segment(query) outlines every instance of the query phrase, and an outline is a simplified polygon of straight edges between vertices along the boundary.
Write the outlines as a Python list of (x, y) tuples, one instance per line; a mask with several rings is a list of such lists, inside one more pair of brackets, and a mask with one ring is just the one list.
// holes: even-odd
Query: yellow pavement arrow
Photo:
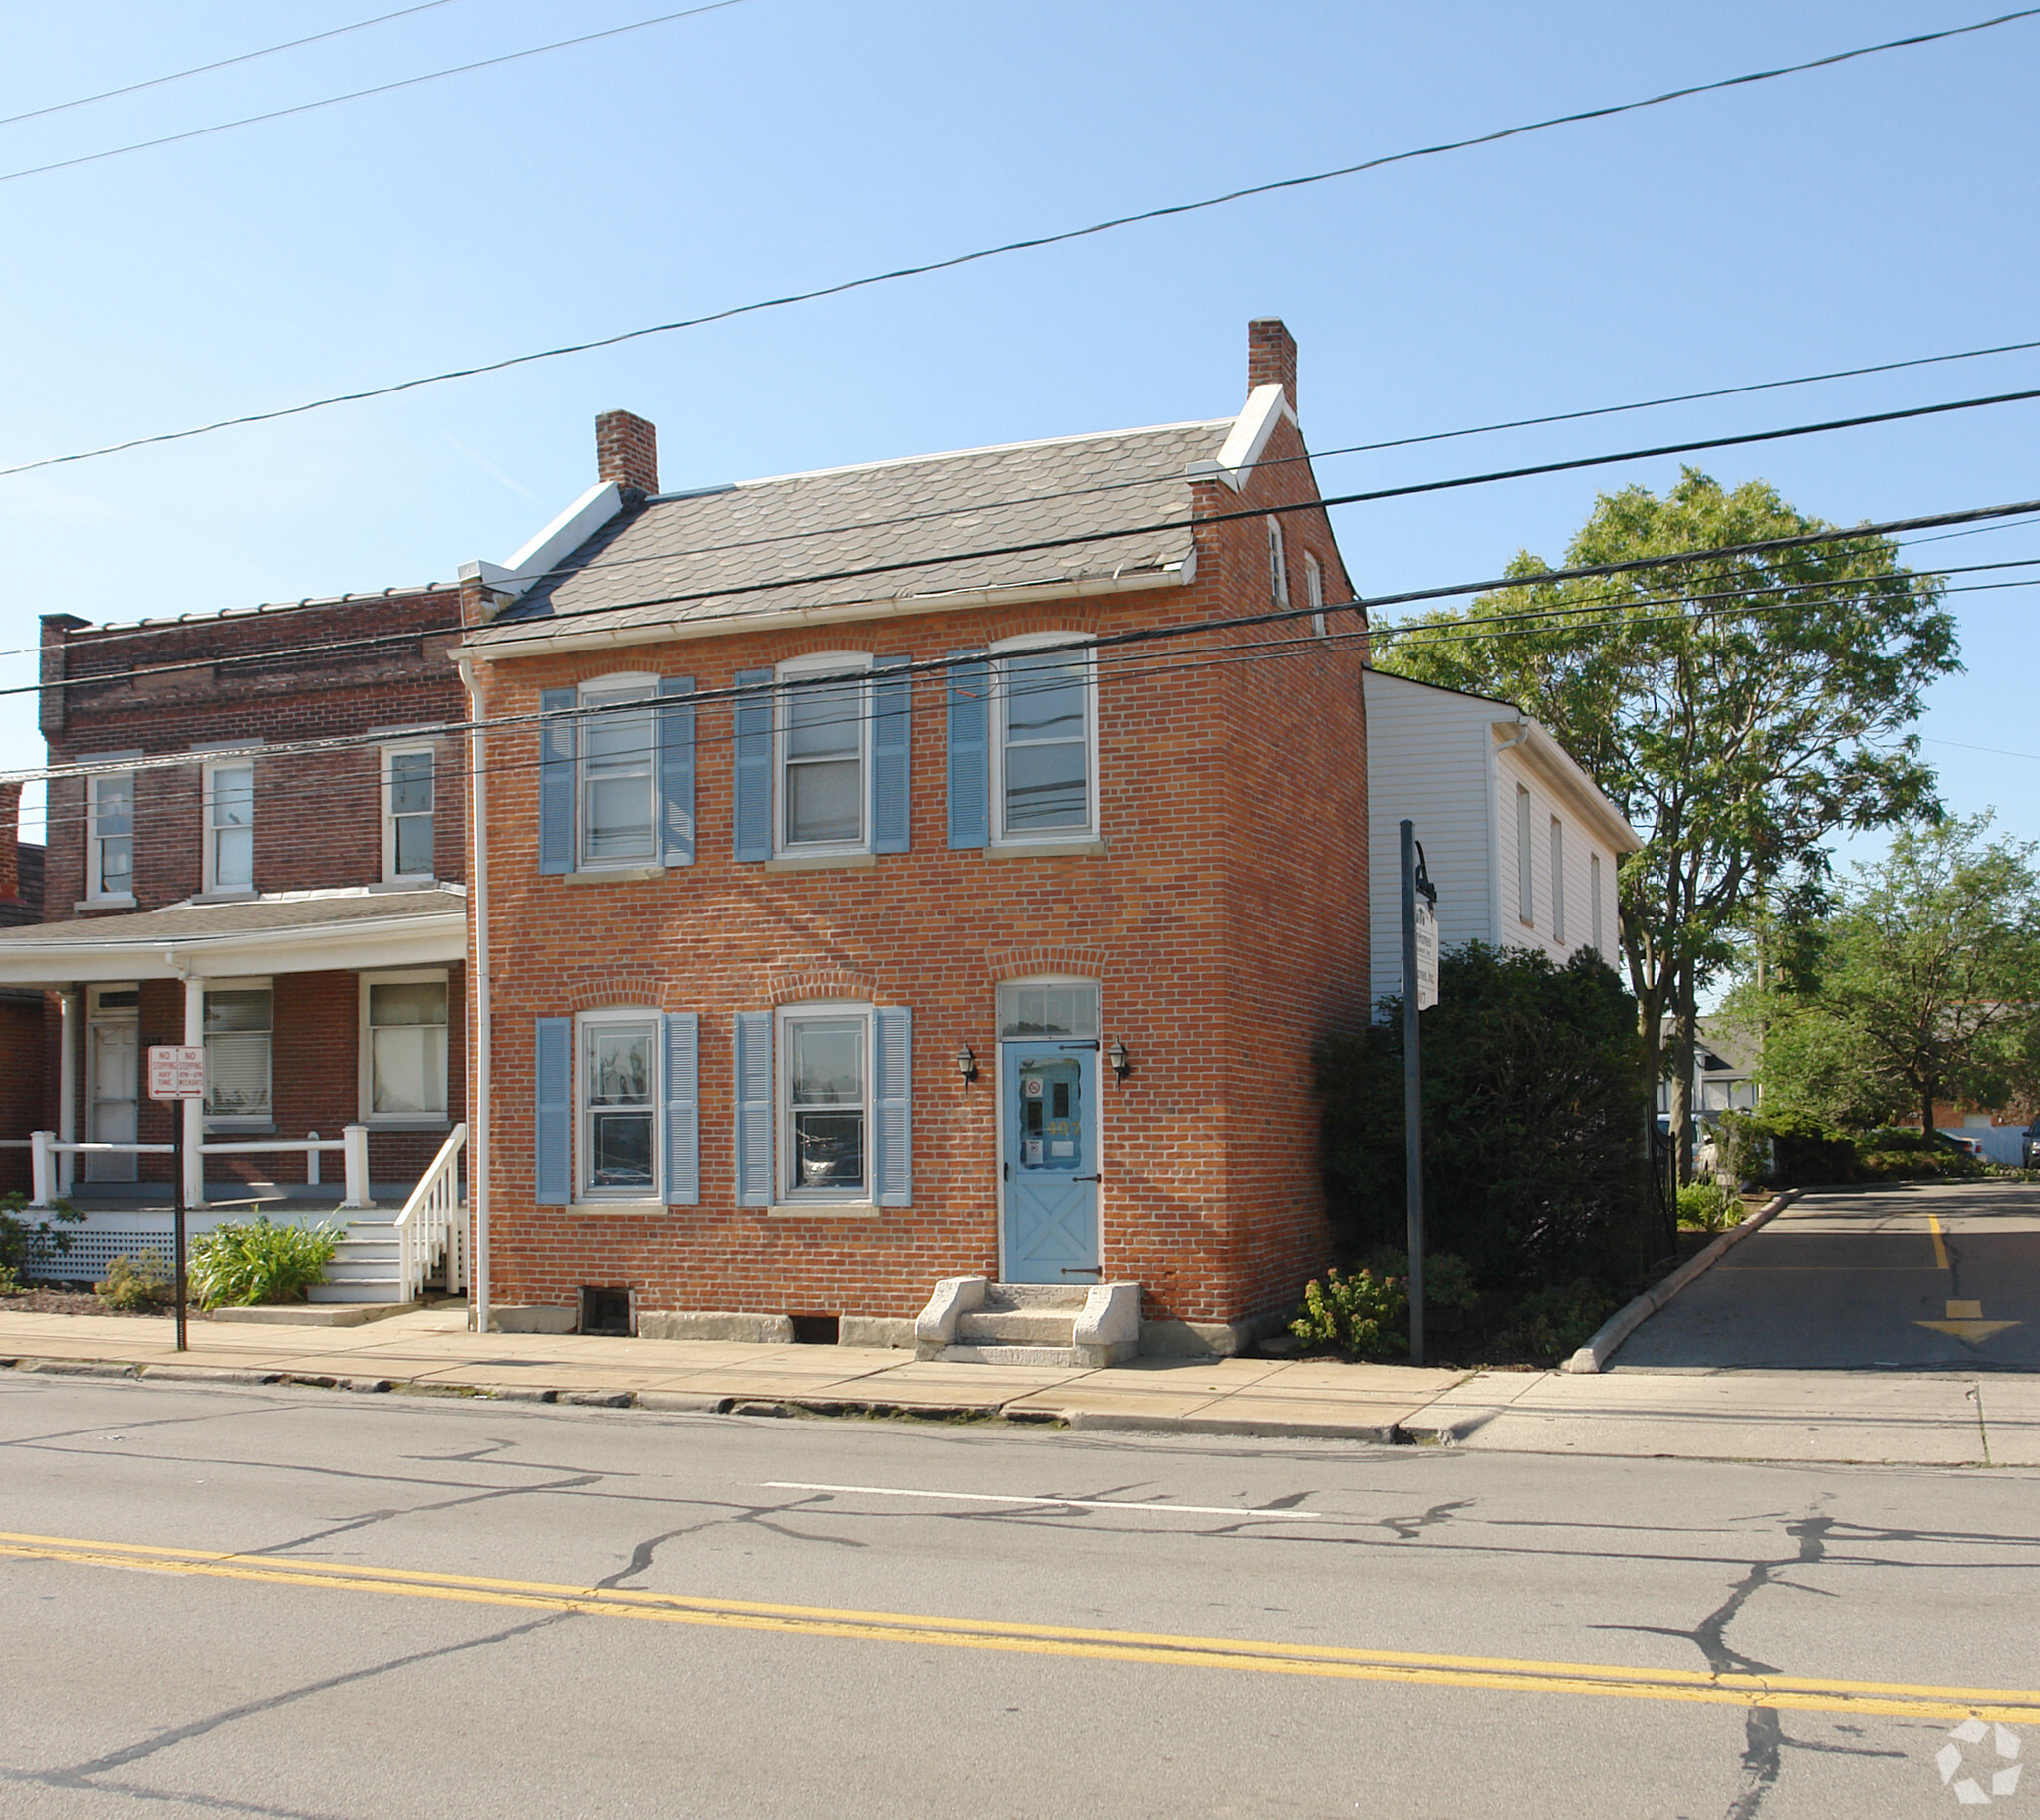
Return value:
[(1949, 1299), (1946, 1304), (1946, 1320), (1916, 1320), (1916, 1325), (1945, 1333), (1969, 1343), (1978, 1343), (2004, 1330), (2021, 1325), (2019, 1321), (1989, 1320), (1981, 1318), (1981, 1301), (1972, 1299)]

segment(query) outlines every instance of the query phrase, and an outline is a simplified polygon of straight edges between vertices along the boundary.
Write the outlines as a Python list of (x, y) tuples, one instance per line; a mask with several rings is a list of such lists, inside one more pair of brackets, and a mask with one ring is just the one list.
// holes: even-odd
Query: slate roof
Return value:
[(234, 903), (178, 904), (154, 910), (0, 928), (0, 967), (6, 954), (44, 949), (169, 943), (228, 936), (282, 933), (429, 916), (465, 916), (463, 893), (427, 887), (421, 890), (262, 899)]
[[(1235, 423), (1230, 418), (1019, 444), (751, 481), (698, 493), (659, 496), (610, 522), (575, 553), (564, 574), (534, 586), (470, 642), (486, 650), (557, 634), (693, 626), (742, 616), (889, 601), (955, 591), (1075, 582), (1179, 565), (1191, 552), (1189, 463), (1214, 460)], [(1003, 555), (968, 553), (1175, 520), (1184, 527)], [(890, 563), (908, 565), (876, 574), (843, 574)]]

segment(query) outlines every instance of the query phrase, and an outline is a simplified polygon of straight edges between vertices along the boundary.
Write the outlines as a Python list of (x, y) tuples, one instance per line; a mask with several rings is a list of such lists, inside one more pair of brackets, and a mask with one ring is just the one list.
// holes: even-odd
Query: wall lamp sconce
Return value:
[(1123, 1081), (1133, 1068), (1132, 1060), (1122, 1039), (1115, 1037), (1107, 1053), (1107, 1059), (1117, 1081)]
[(962, 1080), (966, 1083), (977, 1080), (979, 1072), (977, 1058), (967, 1043), (959, 1048), (955, 1059), (957, 1071)]

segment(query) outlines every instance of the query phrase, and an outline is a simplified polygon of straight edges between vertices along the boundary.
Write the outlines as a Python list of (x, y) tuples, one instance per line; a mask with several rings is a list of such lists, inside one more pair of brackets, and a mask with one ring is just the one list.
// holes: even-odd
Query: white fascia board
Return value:
[[(1285, 419), (1293, 426), (1301, 427), (1280, 384), (1270, 383), (1254, 389), (1215, 459), (1216, 475), (1238, 493), (1244, 490), (1247, 474), (1260, 459), (1278, 423)], [(1209, 465), (1197, 462), (1189, 471), (1193, 477), (1213, 471)]]
[(622, 510), (621, 491), (615, 482), (599, 482), (576, 500), (513, 555), (506, 566), (483, 560), (461, 565), (460, 580), (478, 580), (493, 593), (517, 597)]
[(726, 637), (740, 634), (891, 619), (1008, 605), (1029, 605), (1048, 600), (1118, 594), (1184, 585), (1195, 576), (1194, 555), (1181, 564), (1133, 574), (902, 596), (798, 609), (784, 608), (699, 622), (671, 622), (463, 645), (460, 651), (482, 661), (500, 661), (521, 656)]
[(121, 942), (51, 942), (0, 950), (0, 983), (39, 986), (148, 979), (258, 976), (329, 970), (362, 970), (465, 961), (467, 942), (465, 907), (457, 904), (450, 911), (374, 923), (347, 923), (317, 927)]
[[(1608, 843), (1618, 857), (1642, 848), (1642, 841), (1619, 811), (1572, 756), (1533, 717), (1521, 716), (1520, 727), (1527, 730), (1527, 738), (1510, 742), (1537, 774), (1558, 794), (1568, 800), (1590, 830)], [(1515, 733), (1519, 723), (1499, 720), (1493, 723), (1495, 733)]]

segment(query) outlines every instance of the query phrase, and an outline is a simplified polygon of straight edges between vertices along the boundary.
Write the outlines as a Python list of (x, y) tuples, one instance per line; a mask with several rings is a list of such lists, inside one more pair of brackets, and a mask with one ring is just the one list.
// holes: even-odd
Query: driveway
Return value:
[(2006, 1181), (1820, 1192), (1809, 1195), (1737, 1246), (1634, 1335), (1609, 1368), (1618, 1371), (1765, 1369), (2040, 1370), (2040, 1185)]

